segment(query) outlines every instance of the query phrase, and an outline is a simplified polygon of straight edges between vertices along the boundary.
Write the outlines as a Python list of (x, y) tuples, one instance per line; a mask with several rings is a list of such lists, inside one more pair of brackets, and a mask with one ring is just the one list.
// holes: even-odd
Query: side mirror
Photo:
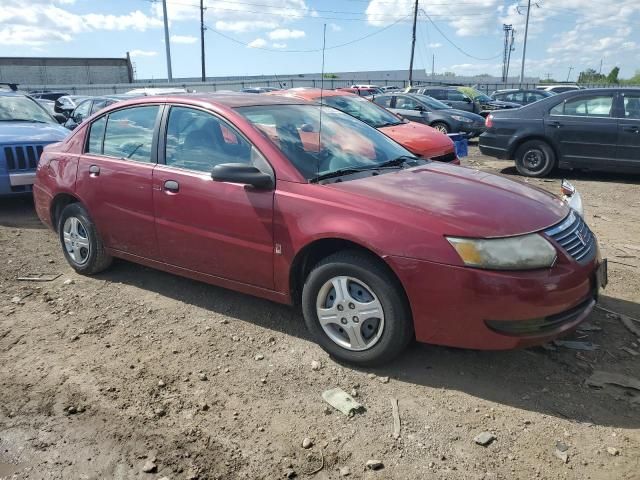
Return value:
[(413, 109), (420, 112), (422, 112), (426, 109), (421, 105), (418, 105)]
[(56, 121), (60, 124), (64, 124), (67, 120), (67, 119), (63, 114), (59, 113), (54, 113), (53, 116)]
[(394, 114), (397, 118), (401, 120), (405, 120), (404, 116), (402, 116), (402, 115), (398, 113), (394, 113)]
[(250, 185), (256, 188), (263, 189), (271, 189), (275, 186), (272, 177), (252, 165), (241, 163), (227, 163), (216, 165), (213, 169), (211, 176), (214, 181), (227, 182)]
[(464, 101), (467, 103), (472, 103), (472, 99), (468, 97), (464, 97)]

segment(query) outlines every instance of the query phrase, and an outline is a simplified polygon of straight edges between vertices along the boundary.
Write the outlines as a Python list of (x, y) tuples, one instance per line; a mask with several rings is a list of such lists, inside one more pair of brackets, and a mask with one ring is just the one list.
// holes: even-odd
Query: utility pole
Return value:
[(511, 28), (510, 37), (510, 41), (508, 53), (507, 58), (505, 81), (505, 82), (508, 81), (509, 72), (510, 66), (510, 60), (511, 54), (514, 50), (515, 52), (514, 41), (515, 37), (514, 36), (515, 30)]
[(522, 86), (524, 80), (524, 76), (525, 62), (527, 42), (529, 21), (531, 6), (531, 0), (528, 0), (528, 3), (526, 16), (525, 31), (523, 48), (522, 61), (520, 79), (520, 86)]
[(416, 26), (417, 22), (418, 4), (419, 0), (415, 0), (414, 14), (413, 21), (412, 44), (410, 60), (409, 73), (409, 86), (413, 85), (412, 84), (413, 74), (413, 69), (414, 55), (416, 39)]
[(172, 75), (170, 46), (169, 35), (168, 19), (167, 10), (166, 0), (162, 0), (164, 21), (165, 46), (166, 48), (167, 71), (168, 73), (168, 83), (173, 81)]
[(603, 59), (602, 57), (600, 61), (599, 74), (601, 74), (602, 73)]
[(432, 80), (434, 79), (435, 75), (435, 54), (432, 53), (432, 65), (431, 74)]
[(507, 67), (508, 55), (510, 47), (509, 42), (509, 37), (510, 33), (513, 29), (513, 26), (509, 24), (503, 24), (504, 38), (503, 58), (502, 73), (502, 81), (504, 84), (507, 80)]
[(202, 82), (206, 82), (205, 59), (205, 41), (204, 34), (205, 30), (204, 21), (204, 0), (200, 0), (200, 19), (201, 41), (201, 78)]
[(571, 76), (571, 71), (572, 71), (574, 67), (572, 66), (570, 66), (568, 71), (567, 80), (565, 81), (569, 82), (570, 74)]

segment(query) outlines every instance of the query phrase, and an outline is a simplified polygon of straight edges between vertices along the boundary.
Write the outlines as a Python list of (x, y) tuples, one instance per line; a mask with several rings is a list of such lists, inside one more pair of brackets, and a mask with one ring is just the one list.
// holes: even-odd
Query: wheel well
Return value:
[(61, 214), (64, 208), (69, 204), (79, 202), (79, 199), (69, 194), (58, 194), (53, 200), (51, 204), (50, 214), (53, 227), (57, 232), (58, 226), (58, 222)]
[(524, 137), (518, 140), (511, 147), (508, 157), (510, 159), (515, 159), (515, 155), (518, 149), (525, 143), (529, 141), (536, 140), (543, 142), (549, 146), (554, 153), (556, 161), (558, 161), (558, 153), (552, 143), (547, 140), (549, 139), (539, 135), (535, 135), (537, 136), (532, 136)]
[(357, 243), (348, 240), (335, 238), (317, 240), (311, 243), (298, 252), (293, 261), (290, 271), (290, 285), (291, 297), (294, 304), (299, 304), (301, 299), (302, 289), (306, 278), (313, 268), (322, 260), (328, 256), (343, 250), (359, 251), (379, 261), (396, 280), (406, 299), (406, 293), (400, 281), (395, 273), (381, 257), (369, 249)]

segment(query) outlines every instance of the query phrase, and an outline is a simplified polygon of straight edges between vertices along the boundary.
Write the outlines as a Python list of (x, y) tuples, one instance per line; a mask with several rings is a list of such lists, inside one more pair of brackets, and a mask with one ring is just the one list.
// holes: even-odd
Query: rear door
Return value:
[(597, 168), (611, 166), (615, 163), (616, 148), (618, 139), (618, 120), (613, 116), (616, 94), (613, 90), (601, 92), (590, 92), (577, 96), (573, 96), (555, 105), (544, 119), (546, 135), (554, 144), (559, 155), (559, 162), (567, 166), (574, 166), (582, 168)]
[(152, 173), (156, 163), (157, 128), (159, 124), (161, 105), (145, 105), (116, 110), (93, 121), (90, 126), (84, 154), (80, 158), (77, 172), (76, 192), (85, 204), (107, 247), (141, 257), (156, 258), (157, 254), (153, 209), (152, 184)]
[(272, 224), (274, 192), (254, 189), (244, 185), (212, 181), (211, 174), (214, 166), (223, 163), (252, 163), (264, 171), (271, 168), (258, 151), (231, 125), (221, 118), (203, 110), (180, 106), (172, 106), (164, 117), (160, 149), (161, 162), (153, 173), (153, 194), (158, 242), (162, 261), (187, 269), (269, 289), (273, 289), (273, 231)]

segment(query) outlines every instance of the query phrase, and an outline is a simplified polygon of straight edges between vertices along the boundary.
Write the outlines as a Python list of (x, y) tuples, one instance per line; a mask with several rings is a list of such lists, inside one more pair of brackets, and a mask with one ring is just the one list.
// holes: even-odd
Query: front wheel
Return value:
[(77, 273), (88, 275), (95, 274), (109, 267), (113, 258), (106, 252), (101, 238), (94, 224), (85, 208), (79, 203), (73, 203), (66, 206), (61, 213), (58, 228), (60, 241), (66, 260)]
[(517, 149), (515, 157), (516, 168), (521, 175), (529, 177), (543, 177), (548, 175), (554, 168), (556, 160), (554, 151), (547, 143), (541, 140), (531, 140), (524, 143)]
[(356, 251), (343, 251), (332, 255), (320, 262), (307, 277), (303, 288), (302, 305), (305, 322), (309, 330), (323, 349), (336, 358), (364, 366), (378, 365), (389, 361), (399, 354), (413, 338), (413, 325), (409, 307), (399, 282), (380, 261)]
[(431, 127), (442, 133), (447, 134), (451, 131), (448, 125), (442, 122), (436, 122), (431, 125)]

